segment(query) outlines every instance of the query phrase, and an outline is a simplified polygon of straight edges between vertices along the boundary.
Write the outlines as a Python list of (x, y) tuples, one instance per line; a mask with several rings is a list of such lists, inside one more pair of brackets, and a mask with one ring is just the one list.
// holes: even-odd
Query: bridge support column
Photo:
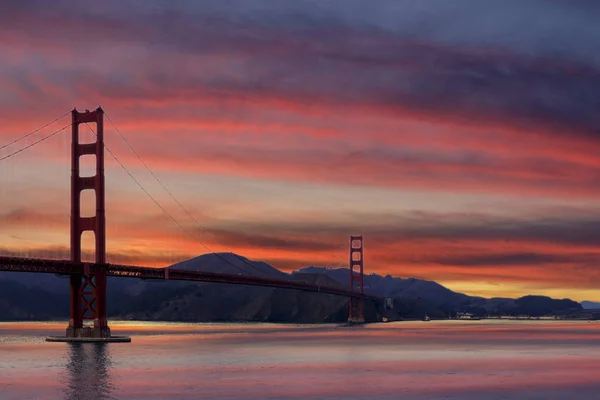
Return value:
[[(349, 266), (350, 274), (350, 291), (362, 295), (364, 294), (364, 269), (363, 258), (363, 238), (361, 234), (360, 236), (350, 236), (350, 262)], [(348, 321), (351, 323), (365, 323), (364, 310), (364, 298), (360, 297), (351, 297), (349, 304), (349, 316)]]
[[(66, 333), (67, 338), (110, 338), (110, 332), (106, 317), (106, 274), (102, 266), (106, 261), (105, 187), (104, 164), (104, 156), (103, 111), (100, 107), (93, 111), (78, 112), (75, 108), (72, 112), (71, 185), (71, 259), (72, 263), (82, 263), (81, 244), (82, 232), (91, 231), (95, 234), (95, 267), (85, 266), (83, 275), (72, 275), (70, 281), (70, 318)], [(91, 217), (81, 217), (81, 192), (85, 190), (94, 190), (96, 203), (95, 216)], [(95, 123), (97, 140), (93, 143), (80, 144), (79, 135), (79, 126), (83, 123)], [(91, 177), (80, 177), (80, 158), (85, 155), (93, 155), (96, 159), (96, 174)], [(83, 324), (87, 320), (91, 320), (94, 324)]]

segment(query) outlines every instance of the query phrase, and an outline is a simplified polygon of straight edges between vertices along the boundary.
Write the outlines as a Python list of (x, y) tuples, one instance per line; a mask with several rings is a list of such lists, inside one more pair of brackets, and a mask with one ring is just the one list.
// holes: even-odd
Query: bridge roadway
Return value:
[(0, 257), (0, 271), (19, 272), (48, 273), (63, 275), (80, 274), (92, 274), (100, 268), (105, 270), (107, 276), (147, 279), (191, 281), (247, 285), (291, 289), (312, 292), (316, 292), (368, 300), (383, 301), (378, 297), (334, 287), (315, 285), (300, 281), (218, 273), (182, 270), (169, 268), (155, 268), (126, 265), (108, 264), (84, 263), (76, 264), (68, 260), (58, 260), (14, 257)]

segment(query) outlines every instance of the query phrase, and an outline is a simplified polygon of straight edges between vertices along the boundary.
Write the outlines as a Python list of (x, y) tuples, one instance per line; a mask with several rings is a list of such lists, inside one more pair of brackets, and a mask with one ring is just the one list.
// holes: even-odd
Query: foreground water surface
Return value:
[(327, 325), (227, 324), (180, 324), (112, 322), (113, 334), (132, 335), (132, 343), (85, 344), (47, 343), (44, 335), (64, 333), (64, 323), (0, 323), (0, 399), (342, 399), (580, 399), (598, 399), (600, 391), (600, 322), (484, 321), (445, 321), (441, 322), (404, 322), (351, 327)]

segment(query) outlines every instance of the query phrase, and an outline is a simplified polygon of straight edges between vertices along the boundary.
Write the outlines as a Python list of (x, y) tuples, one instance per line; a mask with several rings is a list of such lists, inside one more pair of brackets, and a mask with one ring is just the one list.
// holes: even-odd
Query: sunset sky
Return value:
[[(106, 145), (156, 199), (213, 251), (232, 251), (288, 271), (310, 265), (347, 266), (349, 234), (365, 235), (366, 272), (435, 280), (456, 291), (489, 297), (539, 294), (583, 300), (600, 299), (600, 2), (544, 0), (442, 0), (202, 1), (116, 0), (89, 2), (7, 0), (0, 3), (0, 147), (70, 111), (102, 107), (158, 177), (201, 224), (199, 228), (160, 187), (106, 120)], [(69, 129), (49, 140), (0, 163), (0, 245), (2, 253), (65, 256), (69, 240)], [(107, 154), (107, 211), (110, 261), (160, 266), (209, 251), (172, 223)], [(27, 139), (0, 151), (0, 158), (70, 123), (69, 115)]]

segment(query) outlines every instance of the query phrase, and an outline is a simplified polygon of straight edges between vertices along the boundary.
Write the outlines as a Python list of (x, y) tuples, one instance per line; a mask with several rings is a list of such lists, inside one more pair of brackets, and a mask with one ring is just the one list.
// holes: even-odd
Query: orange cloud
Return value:
[[(14, 4), (0, 16), (0, 45), (4, 46), (0, 83), (0, 146), (76, 106), (83, 109), (102, 105), (146, 161), (162, 178), (179, 179), (209, 175), (240, 177), (256, 186), (279, 181), (309, 183), (346, 194), (349, 187), (370, 192), (380, 188), (394, 189), (394, 194), (417, 190), (437, 198), (442, 209), (447, 195), (484, 195), (498, 199), (498, 214), (524, 216), (514, 210), (522, 197), (574, 205), (595, 200), (600, 193), (597, 184), (600, 144), (594, 132), (598, 124), (592, 95), (598, 87), (597, 68), (578, 59), (550, 59), (537, 53), (526, 57), (503, 46), (451, 44), (417, 36), (412, 40), (349, 26), (311, 28), (300, 38), (253, 23), (243, 35), (223, 15), (204, 25), (206, 19), (176, 13), (154, 16), (151, 24), (120, 19), (121, 14), (81, 15), (73, 8), (49, 17)], [(598, 230), (582, 219), (547, 227), (554, 235), (544, 233), (544, 223), (513, 225), (506, 232), (451, 225), (436, 214), (405, 229), (389, 229), (389, 225), (405, 226), (406, 220), (377, 218), (378, 200), (363, 204), (367, 212), (351, 228), (365, 231), (369, 238), (369, 268), (376, 272), (416, 276), (443, 281), (496, 282), (507, 285), (532, 284), (588, 288), (596, 284), (597, 244), (586, 236)], [(215, 251), (229, 249), (291, 269), (311, 263), (345, 265), (348, 226), (334, 226), (345, 205), (306, 229), (297, 225), (308, 219), (306, 210), (284, 216), (285, 229), (261, 229), (260, 224), (243, 229), (251, 213), (238, 207), (255, 208), (254, 219), (275, 217), (276, 211), (267, 208), (266, 201), (249, 202), (241, 188), (233, 203), (216, 185), (200, 195), (187, 184), (178, 194), (207, 228), (202, 240)], [(32, 252), (61, 251), (68, 234), (68, 132), (19, 156), (13, 176), (0, 175), (9, 196), (1, 201), (0, 239), (11, 252), (22, 246)], [(188, 258), (206, 249), (177, 230), (143, 195), (107, 154), (109, 180), (109, 247), (115, 259), (139, 263), (169, 263), (173, 246)], [(146, 172), (106, 121), (107, 144), (137, 177)], [(564, 210), (541, 207), (533, 211), (537, 220), (552, 220)], [(206, 204), (219, 203), (218, 210), (241, 216), (236, 226)], [(89, 43), (72, 40), (83, 32), (96, 44), (89, 53)], [(171, 203), (169, 207), (183, 221), (187, 217)], [(32, 236), (24, 242), (11, 236), (26, 235), (29, 228)], [(0, 163), (0, 173), (11, 174), (5, 163)], [(263, 194), (273, 204), (276, 191)], [(566, 237), (571, 229), (579, 232), (573, 240)], [(211, 41), (189, 40), (209, 34)], [(171, 26), (166, 35), (155, 26)], [(156, 189), (151, 177), (142, 184)], [(423, 206), (417, 201), (411, 206), (417, 211)], [(300, 206), (304, 200), (299, 192), (296, 200)], [(30, 187), (13, 188), (26, 181)]]

